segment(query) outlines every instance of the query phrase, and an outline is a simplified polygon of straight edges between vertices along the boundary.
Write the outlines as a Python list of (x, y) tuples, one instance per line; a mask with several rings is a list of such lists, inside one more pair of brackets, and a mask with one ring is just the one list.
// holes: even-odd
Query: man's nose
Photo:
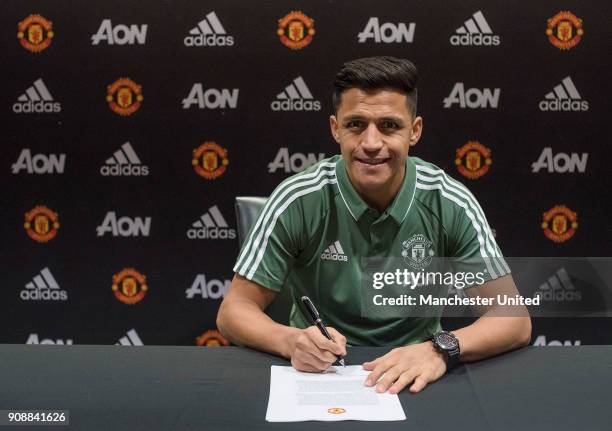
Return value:
[(367, 128), (363, 132), (361, 145), (364, 151), (371, 152), (375, 152), (381, 149), (383, 145), (382, 136), (375, 123), (370, 123)]

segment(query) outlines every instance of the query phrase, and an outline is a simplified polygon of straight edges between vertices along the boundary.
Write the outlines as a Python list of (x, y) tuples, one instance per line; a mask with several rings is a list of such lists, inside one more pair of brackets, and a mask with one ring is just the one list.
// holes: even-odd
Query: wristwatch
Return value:
[(460, 351), (459, 342), (456, 336), (451, 332), (445, 331), (441, 331), (434, 334), (431, 339), (435, 347), (441, 352), (446, 355), (447, 359), (447, 368), (449, 369), (456, 365), (459, 361)]

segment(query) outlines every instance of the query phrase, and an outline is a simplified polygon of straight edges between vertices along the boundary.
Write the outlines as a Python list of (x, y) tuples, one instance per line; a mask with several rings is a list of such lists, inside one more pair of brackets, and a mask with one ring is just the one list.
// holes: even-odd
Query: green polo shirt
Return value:
[[(465, 186), (448, 176), (439, 168), (416, 157), (407, 157), (404, 181), (394, 200), (382, 214), (371, 208), (361, 199), (349, 179), (344, 161), (339, 154), (320, 162), (282, 182), (273, 192), (248, 236), (239, 255), (234, 271), (247, 279), (272, 290), (290, 289), (294, 304), (290, 316), (290, 325), (303, 328), (311, 324), (299, 304), (302, 295), (309, 296), (328, 325), (345, 335), (350, 345), (399, 346), (423, 341), (440, 329), (440, 317), (394, 317), (373, 313), (364, 316), (362, 288), (363, 258), (405, 258), (407, 248), (421, 247), (425, 250), (410, 251), (417, 260), (427, 255), (451, 257), (456, 256), (479, 260), (488, 268), (486, 279), (496, 278), (509, 272), (479, 204)], [(501, 257), (492, 264), (488, 257)]]

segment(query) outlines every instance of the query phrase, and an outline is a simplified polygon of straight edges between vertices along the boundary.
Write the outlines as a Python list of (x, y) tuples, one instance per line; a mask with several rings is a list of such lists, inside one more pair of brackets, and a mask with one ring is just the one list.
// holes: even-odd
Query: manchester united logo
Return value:
[(29, 237), (34, 240), (41, 243), (46, 243), (55, 237), (60, 226), (57, 213), (44, 206), (35, 206), (32, 210), (25, 213), (25, 218), (24, 227)]
[(208, 330), (196, 338), (196, 345), (200, 346), (213, 347), (225, 346), (229, 346), (229, 342), (224, 338), (218, 330), (214, 329), (215, 330)]
[(569, 11), (562, 11), (551, 18), (547, 20), (547, 28), (546, 33), (551, 44), (562, 50), (567, 50), (572, 48), (579, 43), (584, 33), (582, 21)]
[(469, 141), (460, 148), (456, 150), (456, 154), (455, 163), (459, 172), (464, 176), (470, 179), (478, 179), (487, 173), (492, 163), (491, 154), (491, 150), (478, 142), (479, 141)]
[(543, 220), (541, 226), (544, 231), (545, 236), (551, 240), (558, 243), (564, 242), (570, 239), (575, 233), (578, 226), (576, 213), (572, 211), (564, 205), (557, 205), (544, 213), (543, 214)]
[(224, 173), (229, 163), (227, 155), (227, 150), (221, 147), (213, 141), (206, 141), (193, 151), (192, 164), (197, 174), (207, 179), (216, 179)]
[(148, 289), (146, 282), (146, 277), (133, 268), (126, 268), (113, 276), (112, 290), (116, 298), (122, 302), (129, 305), (137, 303), (143, 299)]
[(299, 11), (292, 11), (284, 17), (278, 20), (278, 26), (277, 33), (282, 43), (286, 46), (294, 50), (301, 49), (311, 43), (313, 37), (315, 33), (314, 24), (314, 20)]
[(143, 98), (141, 86), (137, 84), (129, 78), (120, 78), (107, 87), (107, 94), (106, 99), (109, 104), (110, 109), (121, 116), (127, 116), (132, 114), (140, 108)]
[(418, 269), (422, 269), (426, 267), (430, 264), (435, 253), (432, 247), (432, 242), (424, 234), (414, 234), (409, 240), (403, 241), (402, 246), (403, 249), (401, 254), (407, 264), (413, 268)]
[(328, 413), (333, 414), (341, 414), (346, 413), (346, 410), (344, 408), (336, 407), (332, 407), (327, 410)]
[(18, 30), (17, 37), (21, 45), (26, 49), (34, 53), (38, 53), (46, 49), (51, 43), (54, 33), (52, 29), (52, 22), (38, 14), (34, 14), (29, 16), (22, 21), (18, 23)]

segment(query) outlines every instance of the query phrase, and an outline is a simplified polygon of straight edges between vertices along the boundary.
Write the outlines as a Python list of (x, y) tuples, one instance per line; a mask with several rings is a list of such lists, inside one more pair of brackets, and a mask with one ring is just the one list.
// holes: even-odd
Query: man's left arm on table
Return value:
[[(473, 323), (463, 328), (453, 331), (459, 342), (460, 350), (460, 362), (476, 361), (527, 345), (531, 338), (531, 320), (525, 305), (501, 306), (494, 303), (497, 295), (513, 297), (519, 293), (510, 273), (482, 284), (465, 290), (469, 297), (491, 298), (493, 305), (480, 307), (482, 315)], [(429, 383), (433, 382), (443, 376), (447, 369), (446, 356), (435, 347), (431, 340), (422, 343), (396, 348), (385, 355), (363, 364), (364, 369), (371, 371), (365, 384), (372, 387), (375, 383), (377, 392), (397, 393), (409, 385), (410, 391), (416, 393), (420, 391)]]

